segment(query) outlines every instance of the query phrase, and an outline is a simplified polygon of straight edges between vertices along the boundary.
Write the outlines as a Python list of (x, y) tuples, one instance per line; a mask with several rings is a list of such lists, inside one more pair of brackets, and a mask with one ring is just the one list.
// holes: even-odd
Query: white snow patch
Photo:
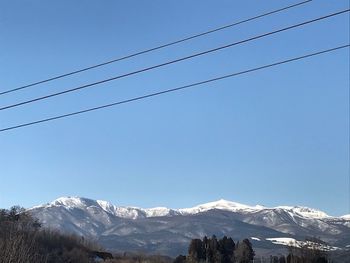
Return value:
[(259, 208), (242, 204), (235, 202), (228, 201), (223, 199), (220, 200), (200, 205), (190, 208), (179, 209), (178, 211), (182, 214), (195, 214), (208, 211), (211, 210), (216, 209), (234, 212), (239, 211), (250, 211), (250, 212), (258, 210), (256, 209), (261, 209), (259, 206)]
[(256, 237), (251, 237), (251, 239), (257, 241), (261, 241), (261, 239)]
[(300, 247), (301, 245), (300, 241), (295, 240), (294, 238), (289, 238), (286, 237), (282, 238), (266, 238), (266, 240), (270, 241), (275, 244), (283, 245), (287, 245), (291, 246)]
[(313, 218), (318, 219), (331, 217), (329, 215), (322, 211), (315, 209), (306, 207), (298, 206), (279, 206), (275, 208), (280, 208), (300, 215), (307, 218)]
[(303, 246), (316, 247), (321, 250), (328, 251), (332, 251), (340, 249), (339, 247), (330, 246), (326, 244), (321, 244), (309, 241), (299, 241), (293, 238), (289, 238), (283, 237), (285, 238), (266, 238), (266, 240), (270, 241), (275, 244), (282, 245), (286, 246), (299, 247), (299, 248)]
[(164, 216), (168, 216), (171, 212), (172, 210), (168, 208), (164, 207), (154, 207), (156, 208), (144, 209), (147, 217), (153, 217)]
[(346, 220), (350, 220), (350, 214), (346, 214), (348, 215), (344, 215), (339, 218), (341, 218)]

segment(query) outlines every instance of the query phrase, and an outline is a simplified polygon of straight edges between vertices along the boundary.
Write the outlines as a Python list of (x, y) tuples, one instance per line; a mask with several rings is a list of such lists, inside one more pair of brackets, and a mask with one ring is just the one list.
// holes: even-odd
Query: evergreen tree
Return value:
[(206, 235), (203, 239), (202, 246), (203, 244), (203, 250), (205, 257), (205, 261), (208, 263), (209, 261), (209, 256), (210, 252), (209, 247), (209, 240)]
[(219, 240), (219, 250), (221, 257), (221, 263), (229, 263), (233, 262), (233, 254), (235, 246), (235, 244), (232, 238), (227, 238), (225, 235), (223, 238)]
[(190, 263), (194, 263), (198, 262), (206, 260), (205, 259), (205, 254), (203, 248), (203, 242), (199, 239), (193, 239), (190, 244), (188, 252), (188, 260)]
[(206, 258), (207, 262), (214, 263), (216, 263), (221, 261), (221, 257), (218, 247), (219, 249), (219, 244), (215, 235), (213, 235), (212, 238), (209, 239), (209, 254), (208, 252), (209, 257)]
[(178, 256), (177, 256), (173, 262), (174, 263), (186, 263), (186, 256), (180, 255)]
[(244, 239), (242, 242), (238, 242), (236, 246), (234, 254), (236, 262), (241, 263), (248, 263), (252, 260), (254, 259), (255, 253), (252, 248), (252, 245), (248, 239)]
[(279, 261), (279, 263), (286, 263), (286, 260), (285, 256), (280, 256)]
[(279, 258), (276, 256), (272, 256), (271, 254), (270, 259), (270, 263), (279, 263)]

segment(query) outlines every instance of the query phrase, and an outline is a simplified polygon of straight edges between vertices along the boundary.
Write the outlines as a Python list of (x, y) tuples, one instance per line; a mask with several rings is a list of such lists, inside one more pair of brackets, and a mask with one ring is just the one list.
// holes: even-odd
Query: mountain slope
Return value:
[(318, 237), (331, 244), (338, 247), (345, 247), (350, 244), (350, 217), (332, 217), (321, 211), (305, 207), (297, 207), (281, 206), (274, 208), (269, 208), (261, 206), (250, 206), (229, 201), (221, 200), (197, 206), (192, 208), (178, 209), (171, 209), (162, 207), (147, 209), (132, 207), (119, 207), (105, 201), (74, 197), (62, 197), (50, 203), (28, 209), (31, 213), (41, 221), (44, 225), (61, 231), (94, 238), (107, 248), (113, 251), (129, 251), (133, 250), (164, 254), (173, 256), (180, 253), (185, 253), (189, 242), (193, 238), (200, 238), (205, 235), (210, 236), (214, 234), (218, 236), (228, 235), (238, 239), (250, 237), (256, 248), (261, 249), (276, 247), (276, 238), (303, 240), (307, 237)]

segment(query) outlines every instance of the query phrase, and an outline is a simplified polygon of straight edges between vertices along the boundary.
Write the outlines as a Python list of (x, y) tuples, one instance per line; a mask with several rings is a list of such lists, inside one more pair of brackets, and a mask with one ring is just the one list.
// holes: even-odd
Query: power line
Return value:
[(87, 109), (66, 114), (52, 117), (31, 122), (20, 124), (15, 126), (11, 126), (6, 128), (0, 129), (0, 132), (3, 132), (24, 127), (34, 125), (59, 119), (81, 114), (102, 109), (107, 108), (140, 100), (161, 95), (164, 94), (182, 90), (197, 86), (198, 86), (225, 79), (257, 71), (264, 69), (269, 68), (283, 64), (289, 63), (295, 61), (300, 60), (319, 55), (350, 47), (350, 45), (348, 44), (333, 48), (316, 52), (293, 58), (265, 65), (234, 73), (194, 83), (183, 86), (178, 87), (157, 92), (141, 96), (104, 105)]
[(231, 47), (245, 43), (275, 34), (299, 27), (322, 20), (339, 15), (346, 13), (350, 11), (350, 9), (346, 9), (341, 11), (324, 16), (297, 24), (280, 29), (266, 33), (243, 40), (222, 46), (216, 48), (201, 52), (193, 54), (188, 56), (173, 60), (163, 63), (148, 67), (138, 70), (121, 75), (99, 81), (58, 92), (28, 100), (6, 106), (1, 107), (0, 111), (20, 106), (42, 100), (76, 91), (84, 89), (104, 83), (123, 78), (141, 73), (172, 64), (182, 61), (205, 55), (211, 53)]
[(309, 0), (301, 2), (295, 4), (261, 14), (247, 19), (236, 22), (213, 29), (184, 38), (171, 42), (152, 48), (141, 51), (121, 57), (87, 67), (59, 75), (46, 79), (36, 82), (28, 84), (15, 88), (0, 92), (0, 96), (6, 94), (21, 90), (41, 84), (49, 82), (69, 76), (100, 67), (120, 61), (148, 53), (171, 46), (194, 39), (226, 29), (245, 23), (264, 17), (270, 15), (277, 13), (311, 2), (313, 0)]

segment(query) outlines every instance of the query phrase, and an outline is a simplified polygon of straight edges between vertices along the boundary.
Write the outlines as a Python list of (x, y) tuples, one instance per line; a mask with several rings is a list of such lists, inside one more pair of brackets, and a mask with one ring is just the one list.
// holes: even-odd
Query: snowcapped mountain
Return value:
[(228, 235), (238, 239), (249, 237), (257, 248), (265, 248), (284, 245), (280, 240), (303, 240), (307, 237), (318, 237), (332, 245), (333, 248), (350, 246), (350, 216), (332, 217), (321, 211), (305, 207), (295, 206), (280, 206), (272, 208), (261, 206), (250, 206), (225, 200), (221, 200), (200, 205), (191, 208), (175, 209), (160, 207), (145, 209), (144, 208), (116, 206), (106, 201), (75, 197), (61, 197), (50, 203), (27, 209), (46, 226), (66, 232), (93, 238), (110, 250), (128, 251), (133, 250), (174, 255), (186, 252), (186, 248), (191, 238), (199, 238), (205, 235), (210, 236), (214, 234), (218, 236)]
[(33, 210), (45, 208), (57, 208), (61, 207), (70, 210), (76, 209), (89, 210), (99, 210), (120, 218), (133, 219), (162, 216), (169, 216), (173, 215), (182, 214), (180, 212), (175, 210), (164, 207), (159, 207), (147, 209), (140, 208), (136, 207), (132, 207), (116, 206), (106, 201), (100, 200), (94, 200), (85, 198), (75, 197), (61, 197), (48, 204), (37, 206), (28, 210)]
[[(116, 206), (106, 201), (100, 200), (94, 200), (86, 198), (74, 197), (61, 197), (48, 204), (36, 206), (28, 210), (33, 210), (43, 208), (63, 207), (67, 209), (101, 209), (106, 212), (121, 218), (134, 219), (149, 217), (174, 216), (175, 215), (192, 215), (212, 210), (220, 210), (234, 212), (249, 213), (253, 213), (265, 210), (269, 210), (273, 211), (278, 210), (283, 210), (293, 214), (307, 218), (329, 218), (330, 216), (323, 212), (315, 209), (297, 206), (279, 206), (274, 208), (270, 208), (258, 205), (254, 206), (250, 206), (222, 199), (217, 201), (199, 205), (191, 208), (176, 209), (172, 209), (164, 207), (158, 207), (146, 209), (137, 207), (130, 207)], [(342, 217), (346, 218), (347, 216)], [(350, 215), (348, 215), (349, 219)]]
[(289, 206), (280, 206), (276, 208), (279, 208), (284, 209), (284, 210), (292, 212), (290, 213), (295, 213), (303, 216), (309, 218), (316, 218), (318, 219), (331, 217), (325, 213), (319, 210), (314, 209), (306, 207), (296, 206), (293, 207)]
[(212, 210), (216, 209), (221, 210), (233, 212), (239, 212), (237, 211), (246, 212), (250, 212), (257, 211), (261, 209), (264, 209), (264, 207), (260, 206), (251, 207), (251, 206), (246, 205), (221, 199), (217, 201), (204, 204), (196, 206), (197, 207), (180, 209), (178, 211), (182, 214), (195, 214)]

